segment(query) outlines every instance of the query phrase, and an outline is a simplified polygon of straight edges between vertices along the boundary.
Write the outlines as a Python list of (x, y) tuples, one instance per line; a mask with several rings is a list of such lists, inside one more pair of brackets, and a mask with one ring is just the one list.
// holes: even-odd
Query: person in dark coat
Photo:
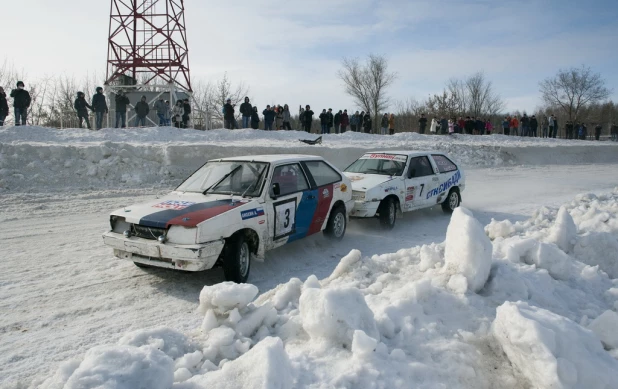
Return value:
[(529, 126), (530, 128), (529, 133), (529, 137), (537, 137), (538, 124), (538, 120), (536, 119), (535, 115), (532, 115), (529, 122)]
[(103, 93), (103, 87), (97, 87), (95, 93), (92, 98), (92, 108), (95, 114), (95, 126), (98, 131), (102, 128), (103, 116), (109, 112), (105, 96)]
[(334, 119), (335, 133), (338, 134), (340, 133), (341, 119), (342, 111), (340, 110), (334, 115)]
[(18, 81), (16, 85), (18, 89), (13, 89), (10, 95), (14, 100), (13, 104), (15, 116), (15, 126), (26, 125), (27, 117), (27, 111), (30, 105), (31, 101), (31, 97), (28, 91), (24, 89), (25, 85), (22, 81)]
[(135, 105), (136, 119), (136, 121), (135, 126), (138, 127), (142, 126), (146, 126), (146, 118), (150, 110), (150, 108), (147, 102), (147, 100), (146, 96), (142, 96), (140, 101)]
[(273, 129), (273, 124), (275, 120), (276, 116), (276, 112), (272, 109), (270, 105), (267, 105), (266, 109), (264, 110), (262, 114), (263, 114), (265, 126), (265, 130), (270, 131), (274, 130)]
[(231, 102), (231, 99), (228, 98), (223, 108), (224, 118), (224, 127), (227, 129), (234, 129), (234, 121), (235, 109)]
[(419, 124), (419, 132), (420, 134), (424, 134), (427, 126), (427, 119), (424, 114), (421, 114), (421, 116), (418, 122)]
[(522, 118), (520, 119), (521, 129), (521, 133), (520, 135), (524, 137), (528, 136), (528, 135), (530, 129), (530, 125), (529, 127), (530, 122), (529, 117), (528, 118), (527, 114), (524, 114)]
[(475, 120), (475, 133), (478, 135), (484, 135), (485, 131), (485, 123), (480, 117)]
[(257, 107), (253, 107), (252, 109), (251, 120), (251, 128), (254, 129), (258, 129), (260, 120), (259, 117)]
[(333, 126), (334, 121), (334, 117), (332, 112), (332, 108), (329, 108), (327, 114), (327, 123), (328, 131), (327, 133), (331, 134), (331, 129)]
[(244, 102), (241, 104), (240, 108), (240, 112), (242, 116), (242, 128), (249, 128), (249, 124), (253, 115), (253, 108), (250, 102), (250, 101), (249, 97), (245, 97)]
[[(183, 103), (184, 113), (182, 117), (182, 124), (183, 128), (188, 128), (189, 124), (190, 116), (192, 109), (191, 111), (191, 106), (189, 100), (190, 99), (184, 99)], [(234, 128), (238, 128), (235, 118), (234, 121)]]
[(595, 127), (595, 140), (599, 141), (600, 140), (600, 136), (602, 131), (602, 126), (601, 124), (597, 124)]
[(82, 124), (85, 119), (85, 121), (88, 129), (91, 129), (91, 127), (88, 116), (88, 109), (94, 110), (93, 108), (85, 99), (85, 94), (81, 91), (77, 93), (77, 97), (74, 103), (74, 107), (77, 112), (79, 123), (79, 128), (82, 128)]
[[(567, 121), (565, 126), (566, 134), (566, 139), (573, 139), (574, 129), (574, 125), (572, 121)], [(551, 132), (550, 130), (550, 134), (551, 136)]]
[(130, 103), (129, 99), (125, 95), (123, 91), (119, 91), (115, 98), (116, 110), (116, 123), (115, 127), (118, 128), (120, 127), (125, 128), (126, 126), (126, 119), (127, 107)]
[(448, 134), (448, 119), (444, 118), (442, 118), (440, 122), (441, 135), (442, 134)]
[(6, 94), (3, 88), (1, 86), (0, 88), (0, 127), (4, 125), (4, 122), (9, 112), (8, 102), (6, 98)]
[(306, 105), (305, 110), (303, 114), (303, 119), (302, 119), (304, 126), (305, 131), (310, 134), (312, 125), (314, 112), (310, 109), (310, 105)]
[(363, 124), (364, 132), (367, 133), (371, 133), (372, 131), (372, 121), (371, 116), (369, 111), (364, 115), (363, 120)]
[(552, 115), (554, 118), (554, 127), (553, 138), (556, 138), (559, 128), (558, 121), (556, 116)]
[(475, 124), (469, 116), (467, 116), (465, 120), (464, 129), (466, 134), (470, 135), (473, 133), (475, 126)]
[(326, 134), (328, 131), (328, 116), (326, 110), (327, 109), (323, 109), (322, 114), (321, 112), (319, 116), (321, 127), (321, 134)]
[(343, 134), (348, 129), (348, 125), (350, 125), (350, 119), (348, 116), (348, 110), (346, 109), (344, 109), (342, 114), (341, 115), (341, 133)]

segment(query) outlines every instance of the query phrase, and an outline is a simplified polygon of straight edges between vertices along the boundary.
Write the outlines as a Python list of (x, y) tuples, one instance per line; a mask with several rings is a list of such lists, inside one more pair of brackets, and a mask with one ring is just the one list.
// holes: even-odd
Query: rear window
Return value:
[(433, 158), (437, 166), (440, 173), (445, 173), (457, 170), (457, 166), (451, 160), (446, 157), (442, 155), (432, 155)]
[(318, 187), (326, 185), (337, 182), (341, 180), (340, 174), (327, 164), (322, 161), (306, 161), (304, 162), (307, 167), (310, 173), (313, 177)]

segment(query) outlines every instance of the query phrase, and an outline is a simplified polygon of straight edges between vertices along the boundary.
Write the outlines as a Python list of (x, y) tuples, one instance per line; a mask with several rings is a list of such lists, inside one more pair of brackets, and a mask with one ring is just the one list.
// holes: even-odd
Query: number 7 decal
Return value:
[(424, 189), (425, 184), (421, 184), (421, 190), (419, 194), (419, 197), (421, 197)]

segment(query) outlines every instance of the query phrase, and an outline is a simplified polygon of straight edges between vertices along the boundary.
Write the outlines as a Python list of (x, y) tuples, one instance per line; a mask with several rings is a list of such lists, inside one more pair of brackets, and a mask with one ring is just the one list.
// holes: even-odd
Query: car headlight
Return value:
[(111, 228), (113, 232), (122, 234), (124, 231), (129, 230), (131, 226), (130, 223), (126, 222), (125, 218), (123, 217), (113, 215), (111, 216), (110, 217), (110, 222)]
[(197, 236), (197, 228), (193, 227), (192, 228), (181, 226), (177, 226), (173, 225), (168, 229), (166, 236), (166, 241), (170, 243), (179, 244), (187, 244), (189, 245), (196, 244)]
[(353, 191), (352, 194), (352, 199), (356, 201), (364, 201), (365, 199), (365, 192), (361, 191)]

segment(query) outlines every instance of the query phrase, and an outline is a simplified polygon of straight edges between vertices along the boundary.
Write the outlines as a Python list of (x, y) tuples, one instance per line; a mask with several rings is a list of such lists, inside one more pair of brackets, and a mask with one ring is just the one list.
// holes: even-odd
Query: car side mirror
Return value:
[(272, 195), (271, 197), (275, 198), (279, 196), (280, 194), (280, 184), (278, 183), (273, 183), (272, 186)]

